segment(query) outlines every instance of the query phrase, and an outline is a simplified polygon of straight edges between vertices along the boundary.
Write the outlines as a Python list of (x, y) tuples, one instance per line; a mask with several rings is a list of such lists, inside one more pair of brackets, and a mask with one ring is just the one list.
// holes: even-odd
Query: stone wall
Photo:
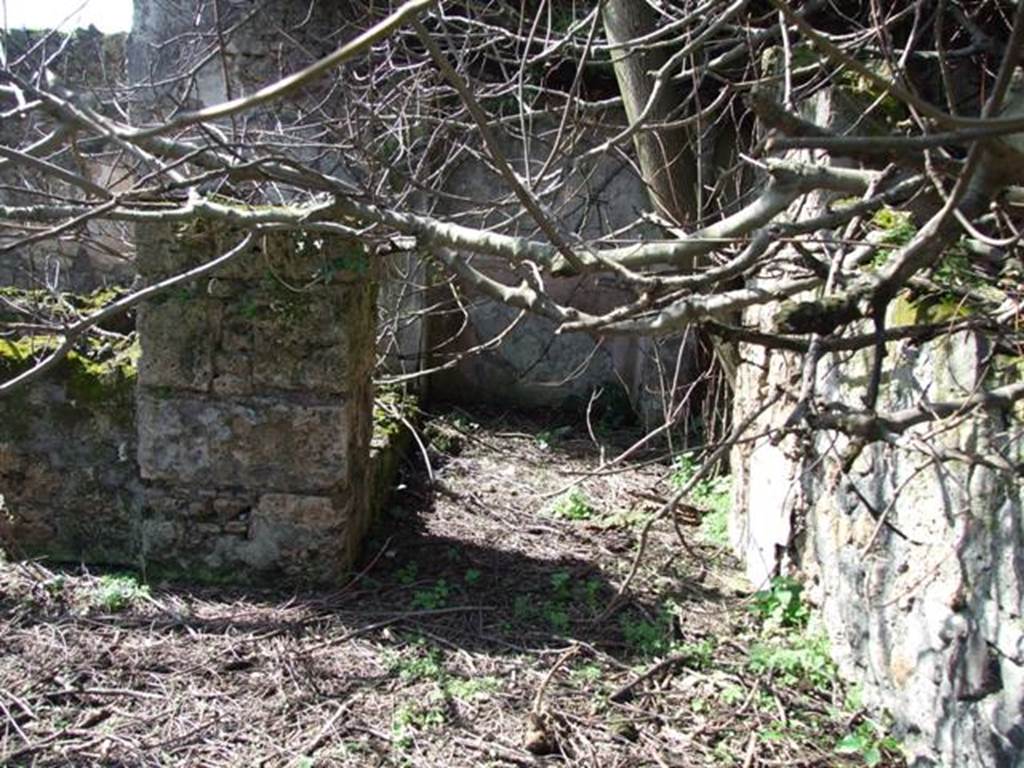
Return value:
[[(624, 391), (651, 421), (659, 420), (663, 378), (685, 386), (693, 377), (690, 354), (683, 355), (682, 375), (674, 374), (679, 344), (657, 346), (645, 339), (599, 339), (587, 333), (555, 335), (550, 321), (527, 315), (496, 345), (478, 354), (465, 354), (503, 333), (518, 313), (505, 306), (465, 290), (454, 303), (444, 277), (430, 272), (419, 254), (389, 256), (383, 270), (381, 352), (388, 372), (399, 375), (456, 362), (429, 380), (430, 395), (451, 402), (492, 401), (528, 406), (584, 405), (595, 387)], [(215, 10), (212, 0), (189, 0), (172, 4), (136, 0), (135, 24), (128, 45), (128, 73), (133, 82), (163, 81), (158, 94), (146, 89), (146, 104), (135, 115), (214, 104), (253, 91), (309, 63), (364, 29), (368, 19), (366, 9), (350, 2), (299, 4), (286, 0), (270, 0), (256, 6), (221, 4), (220, 13), (227, 34), (225, 60), (208, 54), (220, 45), (214, 29)], [(649, 206), (646, 188), (630, 163), (625, 159), (608, 156), (587, 164), (565, 178), (562, 192), (544, 199), (564, 231), (595, 239), (614, 231), (621, 238), (664, 235), (639, 217)], [(511, 234), (536, 235), (536, 224), (523, 215), (502, 178), (475, 148), (447, 157), (431, 192), (407, 195), (400, 205), (471, 226), (487, 226)], [(528, 117), (528, 142), (501, 133), (502, 148), (519, 173), (532, 177), (544, 166), (556, 142), (565, 142), (559, 110), (545, 116), (539, 109)], [(307, 93), (247, 116), (246, 126), (289, 124), (303, 98), (310, 98), (316, 112), (348, 119), (344, 95), (337, 90), (346, 78), (344, 70), (309, 86)], [(574, 301), (588, 310), (602, 313), (619, 305), (627, 294), (608, 280), (552, 279), (548, 285), (556, 299)], [(302, 145), (302, 129), (275, 136), (275, 142), (295, 142), (288, 151), (325, 173), (373, 188), (376, 183), (365, 168), (342, 166), (343, 153), (310, 151)], [(620, 109), (593, 116), (595, 127), (586, 143), (557, 149), (579, 153), (617, 132), (626, 120)], [(442, 312), (417, 316), (425, 307), (442, 307)], [(192, 77), (173, 79), (172, 74), (190, 70)], [(221, 128), (232, 131), (229, 120)]]
[[(913, 765), (1016, 767), (1024, 750), (1024, 541), (1020, 478), (992, 464), (1020, 465), (1023, 441), (1012, 414), (995, 411), (918, 427), (892, 443), (874, 443), (858, 454), (848, 474), (840, 470), (853, 456), (848, 438), (828, 431), (808, 440), (759, 441), (734, 453), (736, 496), (731, 531), (734, 545), (755, 585), (764, 585), (775, 572), (800, 573), (820, 611), (843, 675), (864, 684), (865, 703), (890, 712)], [(918, 346), (911, 343), (889, 345), (879, 409), (914, 407), (923, 401), (959, 399), (976, 390), (982, 378), (995, 376), (988, 348), (978, 336), (963, 333)], [(737, 391), (737, 415), (763, 404), (798, 369), (786, 354), (746, 350)], [(817, 390), (824, 399), (855, 402), (868, 377), (868, 354), (834, 354), (822, 361)], [(784, 423), (795, 403), (785, 397), (759, 419), (760, 428)], [(966, 454), (988, 460), (968, 463), (961, 459)]]
[[(1024, 752), (1024, 547), (1021, 486), (1015, 473), (1024, 447), (1019, 413), (984, 412), (920, 426), (893, 440), (871, 444), (858, 453), (845, 436), (831, 432), (781, 437), (772, 432), (792, 416), (802, 363), (791, 353), (741, 345), (733, 414), (736, 422), (783, 393), (752, 425), (750, 433), (770, 435), (733, 450), (734, 500), (729, 536), (756, 589), (765, 586), (774, 574), (797, 575), (805, 581), (831, 639), (833, 655), (846, 678), (862, 683), (867, 704), (892, 714), (912, 765), (1017, 767)], [(961, 334), (922, 344), (906, 341), (887, 345), (877, 410), (890, 411), (940, 400), (958, 400), (975, 393), (981, 384), (1020, 379), (1019, 361), (997, 358), (979, 335)], [(868, 380), (870, 352), (828, 354), (818, 365), (815, 393), (823, 402), (845, 402), (858, 409)], [(805, 118), (845, 134), (861, 117), (856, 98), (840, 90), (823, 90), (802, 105)], [(918, 322), (940, 322), (965, 310), (936, 299), (911, 302), (901, 297), (890, 306), (886, 327)], [(743, 314), (744, 326), (775, 331), (772, 311), (754, 307)], [(828, 200), (815, 194), (790, 213), (808, 218), (823, 210)]]
[[(336, 583), (349, 569), (375, 510), (383, 504), (397, 469), (398, 430), (383, 430), (371, 450), (376, 280), (366, 268), (344, 271), (338, 264), (367, 266), (363, 245), (347, 240), (280, 233), (257, 238), (249, 250), (216, 273), (160, 295), (138, 309), (138, 346), (90, 356), (76, 352), (49, 378), (0, 403), (0, 492), (4, 500), (3, 544), (15, 555), (44, 555), (56, 560), (137, 566), (147, 573), (197, 581)], [(150, 283), (210, 260), (242, 237), (236, 232), (197, 224), (184, 227), (147, 225), (138, 229), (139, 267)], [(7, 375), (29, 365), (49, 341), (26, 339), (16, 343), (1, 341)]]
[[(94, 344), (70, 356), (40, 382), (0, 401), (0, 540), (12, 555), (23, 557), (48, 556), (58, 561), (106, 563), (137, 566), (137, 521), (141, 490), (135, 460), (134, 392), (136, 347), (130, 338)], [(0, 374), (5, 380), (29, 367), (36, 358), (53, 348), (50, 338), (30, 337), (16, 341), (0, 338)]]
[[(665, 340), (658, 344), (647, 338), (601, 336), (585, 332), (556, 334), (556, 325), (545, 318), (520, 312), (462, 286), (455, 302), (445, 276), (437, 276), (434, 289), (417, 295), (428, 297), (421, 303), (443, 308), (422, 322), (404, 326), (406, 359), (419, 352), (421, 367), (441, 366), (458, 357), (458, 362), (430, 378), (431, 397), (455, 403), (484, 402), (533, 407), (569, 407), (582, 412), (593, 392), (603, 390), (605, 402), (634, 407), (651, 426), (660, 426), (662, 400), (674, 380), (682, 392), (697, 374), (691, 349), (679, 356), (680, 339)], [(659, 238), (663, 233), (638, 217), (650, 206), (645, 185), (628, 161), (607, 155), (590, 162), (566, 178), (559, 192), (546, 201), (561, 230), (587, 240), (597, 240), (614, 231), (622, 238)], [(473, 153), (467, 153), (445, 170), (441, 204), (432, 213), (468, 225), (521, 236), (539, 237), (536, 223), (511, 201), (507, 185), (491, 166)], [(599, 316), (634, 298), (633, 294), (609, 276), (547, 277), (544, 285), (553, 298)], [(545, 164), (559, 131), (559, 123), (547, 116), (532, 116), (530, 142), (504, 138), (502, 149), (520, 176), (536, 175)], [(514, 286), (523, 276), (509, 273), (507, 262), (476, 255), (473, 262), (493, 277)], [(581, 154), (614, 131), (609, 127), (606, 134), (599, 127), (574, 149)], [(611, 109), (602, 118), (612, 127), (625, 117)], [(500, 343), (469, 354), (500, 337)], [(429, 280), (430, 272), (419, 272), (420, 279)], [(674, 369), (678, 361), (682, 365), (678, 376)]]
[[(142, 346), (138, 399), (139, 469), (148, 491), (142, 529), (142, 555), (154, 568), (245, 574), (248, 580), (278, 576), (329, 582), (348, 569), (366, 522), (374, 347), (374, 282), (361, 275), (330, 269), (338, 260), (366, 259), (360, 243), (291, 233), (260, 237), (249, 252), (214, 276), (144, 305), (139, 311), (138, 328)], [(228, 250), (240, 234), (192, 225), (178, 228), (138, 228), (139, 271), (149, 282), (176, 274)]]

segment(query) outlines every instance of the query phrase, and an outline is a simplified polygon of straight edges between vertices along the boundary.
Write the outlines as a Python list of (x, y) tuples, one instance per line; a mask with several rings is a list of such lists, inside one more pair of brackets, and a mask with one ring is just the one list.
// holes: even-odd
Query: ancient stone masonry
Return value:
[[(821, 608), (834, 656), (845, 676), (863, 683), (866, 703), (890, 712), (914, 766), (1014, 766), (1024, 746), (1024, 541), (1020, 479), (990, 463), (967, 463), (955, 457), (970, 454), (1019, 463), (1023, 445), (1010, 426), (1010, 414), (994, 411), (922, 426), (893, 441), (873, 444), (857, 454), (846, 437), (825, 431), (809, 442), (761, 440), (736, 452), (737, 494), (731, 534), (754, 584), (765, 584), (775, 570), (800, 572)], [(918, 346), (908, 343), (890, 345), (880, 401), (883, 410), (912, 407), (921, 402), (957, 399), (975, 390), (982, 375), (995, 375), (982, 339), (966, 333)], [(737, 412), (750, 413), (794, 369), (784, 353), (747, 356), (765, 367), (746, 366), (737, 387)], [(827, 399), (854, 398), (870, 371), (870, 355), (835, 355), (822, 361), (818, 392)], [(762, 416), (759, 425), (781, 424), (795, 404), (789, 399)], [(840, 465), (855, 456), (850, 473), (844, 475)]]
[[(146, 505), (141, 526), (140, 554), (148, 563), (176, 570), (246, 573), (259, 577), (276, 574), (328, 582), (348, 568), (367, 520), (369, 447), (372, 405), (371, 371), (374, 360), (374, 285), (361, 272), (368, 266), (361, 245), (346, 241), (285, 234), (261, 237), (248, 256), (183, 292), (146, 305), (139, 311), (138, 326), (142, 346), (137, 417), (139, 471), (146, 484)], [(231, 248), (231, 233), (191, 226), (182, 228), (139, 228), (139, 273), (151, 280), (173, 275)]]
[[(48, 555), (56, 559), (134, 565), (148, 573), (204, 581), (333, 583), (349, 569), (373, 510), (386, 492), (395, 463), (385, 438), (370, 454), (376, 289), (362, 245), (350, 241), (288, 233), (262, 236), (229, 267), (139, 307), (137, 325), (141, 353), (136, 384), (134, 365), (98, 379), (90, 397), (79, 395), (78, 356), (66, 362), (67, 374), (28, 389), (22, 398), (3, 402), (3, 432), (0, 436), (0, 492), (5, 496), (4, 542), (14, 554)], [(239, 233), (198, 224), (181, 227), (150, 225), (138, 228), (139, 269), (146, 281), (156, 281), (207, 261), (238, 242)]]
[[(0, 543), (14, 556), (49, 556), (59, 561), (135, 564), (137, 512), (141, 491), (135, 464), (134, 394), (137, 347), (128, 339), (111, 342), (108, 338), (73, 353), (42, 381), (0, 401)], [(18, 340), (0, 339), (0, 374), (5, 380), (29, 367), (37, 356), (53, 348), (53, 337), (28, 337)], [(16, 320), (16, 315), (9, 308), (20, 304), (18, 293), (5, 289), (0, 320)], [(36, 302), (40, 297), (28, 296), (28, 301)]]
[[(798, 407), (792, 384), (802, 376), (802, 363), (793, 353), (743, 346), (735, 391), (735, 422), (761, 410), (751, 433), (774, 433), (735, 448), (731, 462), (736, 477), (730, 536), (754, 586), (763, 588), (776, 573), (799, 576), (820, 609), (834, 657), (845, 677), (862, 684), (865, 704), (890, 714), (913, 766), (1017, 767), (1024, 748), (1024, 499), (1016, 472), (1024, 453), (1019, 413), (994, 408), (927, 423), (862, 447), (841, 433), (824, 430), (805, 435), (777, 433)], [(1020, 359), (996, 353), (981, 335), (964, 332), (924, 342), (906, 340), (886, 345), (877, 410), (887, 412), (967, 398), (981, 389), (1020, 380)], [(859, 406), (874, 365), (871, 351), (826, 354), (817, 366), (815, 399)], [(952, 320), (972, 311), (969, 304), (940, 295), (899, 297), (890, 306), (885, 326)], [(814, 122), (827, 125), (843, 105), (825, 91), (815, 105)], [(742, 317), (746, 326), (775, 331), (778, 317), (754, 307)], [(807, 213), (826, 201), (814, 200), (803, 209)]]

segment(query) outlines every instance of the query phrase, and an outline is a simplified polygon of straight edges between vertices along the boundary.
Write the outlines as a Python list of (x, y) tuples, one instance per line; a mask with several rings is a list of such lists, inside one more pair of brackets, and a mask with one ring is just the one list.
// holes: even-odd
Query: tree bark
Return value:
[[(675, 224), (683, 225), (696, 219), (696, 192), (693, 186), (694, 155), (690, 149), (686, 132), (682, 127), (638, 131), (633, 137), (639, 164), (653, 206), (662, 217)], [(669, 54), (666, 48), (626, 47), (612, 51), (613, 67), (630, 126), (635, 123), (651, 96), (654, 78), (649, 74), (664, 64)], [(657, 30), (659, 21), (656, 12), (643, 0), (605, 0), (602, 19), (609, 44), (620, 45)], [(647, 117), (647, 122), (655, 124), (671, 119), (673, 110), (681, 104), (677, 89), (668, 87), (660, 94)]]

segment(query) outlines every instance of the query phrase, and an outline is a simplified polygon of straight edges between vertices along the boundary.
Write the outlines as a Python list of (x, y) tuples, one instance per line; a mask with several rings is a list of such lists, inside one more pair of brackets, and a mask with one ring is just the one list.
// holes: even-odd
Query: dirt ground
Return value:
[(664, 459), (593, 477), (599, 453), (587, 434), (554, 415), (530, 419), (507, 414), (451, 412), (428, 426), (433, 487), (417, 454), (351, 583), (336, 592), (296, 593), (151, 584), (86, 569), (58, 570), (39, 563), (0, 564), (0, 765), (211, 766), (700, 766), (899, 765), (896, 754), (836, 679), (819, 636), (802, 626), (804, 607), (784, 594), (754, 597), (706, 524), (695, 527), (692, 512), (654, 524), (638, 569), (621, 598), (616, 595), (631, 568), (642, 526), (671, 492), (672, 465)]

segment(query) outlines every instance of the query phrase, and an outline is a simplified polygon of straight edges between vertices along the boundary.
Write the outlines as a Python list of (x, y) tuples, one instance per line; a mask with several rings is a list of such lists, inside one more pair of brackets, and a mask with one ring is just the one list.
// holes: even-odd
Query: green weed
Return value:
[(564, 606), (554, 603), (549, 602), (542, 608), (542, 614), (545, 620), (548, 624), (555, 632), (563, 634), (568, 631), (570, 624), (570, 619), (568, 611)]
[(664, 614), (657, 620), (640, 619), (630, 615), (625, 615), (620, 618), (620, 624), (626, 645), (631, 651), (644, 656), (651, 656), (662, 655), (670, 650), (672, 633), (671, 616)]
[(578, 685), (592, 683), (596, 682), (602, 678), (604, 673), (601, 667), (595, 664), (584, 664), (572, 670), (570, 677), (573, 683)]
[(807, 629), (811, 611), (803, 598), (803, 586), (791, 577), (775, 577), (768, 588), (755, 594), (752, 609), (764, 624), (766, 640), (751, 646), (749, 660), (752, 671), (770, 673), (786, 684), (795, 685), (808, 684), (816, 688), (829, 688), (836, 676), (835, 666), (831, 659), (827, 635), (822, 632), (809, 632)]
[(415, 643), (411, 655), (407, 656), (396, 656), (391, 659), (389, 666), (389, 672), (393, 674), (397, 673), (400, 680), (411, 683), (426, 680), (438, 682), (444, 679), (446, 673), (443, 664), (443, 655), (438, 649), (429, 647), (421, 640)]
[(747, 692), (741, 685), (731, 684), (721, 690), (719, 696), (722, 702), (727, 705), (732, 705), (739, 704), (747, 698)]
[(802, 628), (807, 625), (810, 615), (809, 608), (802, 598), (803, 586), (791, 577), (777, 577), (772, 580), (769, 588), (758, 592), (754, 595), (752, 609), (762, 621), (771, 626), (785, 628)]
[(622, 528), (642, 528), (649, 520), (653, 514), (652, 512), (636, 509), (621, 511), (602, 517), (597, 524), (601, 529)]
[(149, 597), (150, 593), (149, 587), (139, 583), (134, 576), (127, 574), (119, 575), (105, 575), (99, 578), (99, 582), (92, 595), (91, 604), (107, 612), (118, 612), (126, 609)]
[(594, 517), (596, 513), (594, 508), (584, 493), (578, 489), (574, 489), (555, 500), (551, 507), (551, 515), (557, 518), (571, 520), (586, 520)]
[(884, 207), (875, 213), (872, 219), (872, 225), (875, 230), (882, 233), (877, 241), (877, 251), (868, 266), (873, 269), (878, 269), (886, 263), (898, 249), (908, 244), (917, 233), (917, 229), (909, 212), (899, 211), (888, 207)]
[(405, 585), (412, 585), (416, 580), (418, 569), (418, 564), (414, 561), (410, 561), (395, 571), (395, 576), (398, 581)]
[(446, 719), (445, 712), (437, 707), (423, 707), (412, 705), (404, 705), (395, 711), (392, 717), (391, 728), (395, 746), (402, 750), (411, 748), (414, 735), (419, 731), (431, 730), (444, 726)]
[(412, 604), (412, 609), (433, 610), (442, 608), (446, 606), (450, 595), (450, 588), (445, 579), (442, 578), (437, 580), (433, 586), (429, 588), (421, 590), (417, 590), (413, 595)]
[(497, 678), (488, 676), (470, 679), (452, 679), (447, 681), (444, 686), (444, 693), (453, 698), (464, 701), (480, 698), (499, 689), (500, 683)]
[[(976, 288), (985, 285), (985, 281), (972, 269), (970, 257), (966, 248), (962, 244), (957, 243), (946, 250), (932, 273), (933, 280), (943, 289), (963, 289)], [(943, 293), (955, 298), (955, 292)]]
[(719, 509), (712, 509), (701, 519), (700, 534), (701, 538), (709, 544), (722, 548), (727, 547), (729, 543), (728, 517), (729, 513), (728, 508), (723, 510)]
[[(700, 530), (701, 536), (706, 542), (716, 546), (723, 547), (728, 545), (728, 518), (731, 507), (731, 478), (727, 475), (718, 475), (698, 482), (691, 490), (689, 496), (690, 501), (705, 510)], [(674, 488), (681, 488), (691, 481), (698, 468), (692, 454), (681, 454), (675, 458), (670, 483)]]
[(695, 670), (706, 670), (711, 668), (717, 644), (713, 638), (707, 638), (698, 642), (686, 643), (680, 645), (674, 649), (675, 653), (686, 657), (686, 665)]
[(854, 731), (842, 738), (836, 745), (835, 750), (837, 754), (849, 756), (860, 756), (863, 765), (870, 767), (879, 765), (883, 760), (886, 753), (899, 754), (901, 747), (899, 741), (887, 734), (885, 729), (875, 722), (868, 720), (864, 720), (856, 727)]
[(560, 570), (551, 574), (549, 579), (555, 599), (559, 601), (566, 601), (571, 599), (571, 588), (572, 576), (570, 572), (565, 570)]
[(752, 672), (770, 674), (786, 685), (797, 686), (805, 685), (822, 690), (829, 689), (836, 677), (837, 672), (830, 655), (828, 637), (823, 633), (780, 636), (751, 646), (749, 654), (749, 665)]

